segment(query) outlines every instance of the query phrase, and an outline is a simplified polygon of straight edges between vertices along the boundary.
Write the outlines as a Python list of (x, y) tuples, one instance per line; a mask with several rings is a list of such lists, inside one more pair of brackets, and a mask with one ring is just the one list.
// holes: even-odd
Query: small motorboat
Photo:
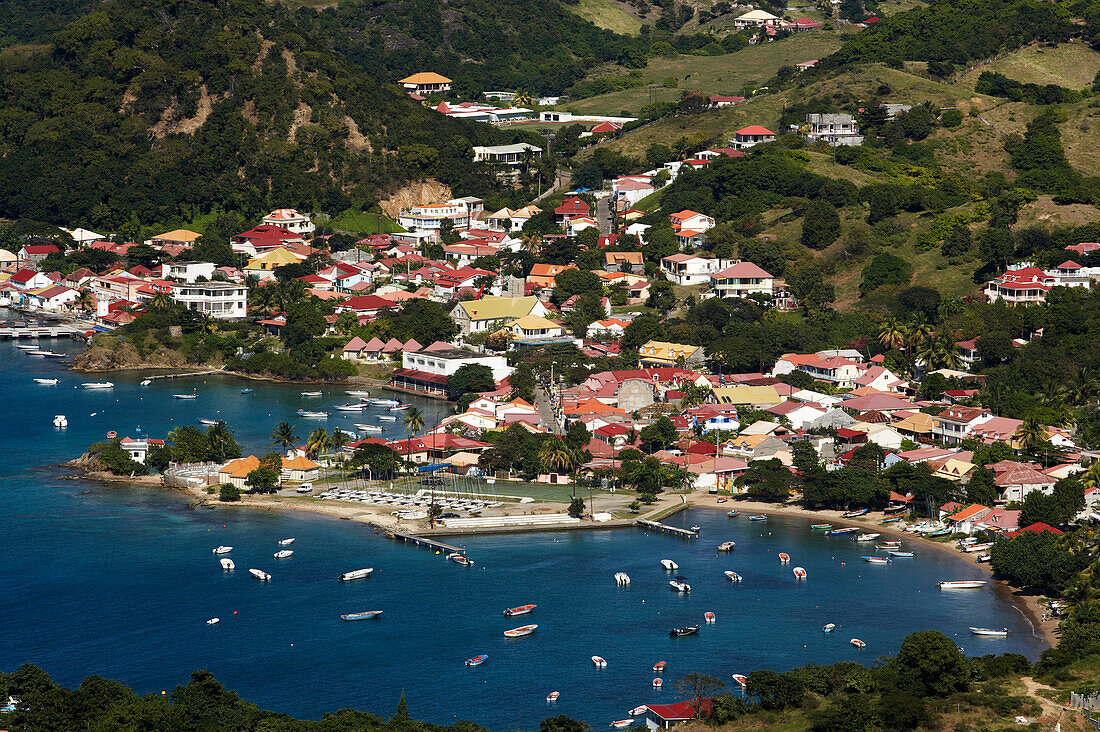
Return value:
[(549, 704), (557, 701), (560, 697), (560, 692), (556, 691), (552, 691), (547, 695), (546, 700)]
[(34, 383), (41, 385), (56, 385), (59, 383), (59, 379), (53, 378), (34, 378)]
[(766, 521), (768, 517), (763, 514), (758, 514), (756, 515), (749, 515), (749, 521)]
[(815, 531), (820, 530), (828, 530), (832, 528), (832, 524), (825, 523), (823, 524), (812, 524), (810, 528)]
[(721, 544), (717, 547), (719, 552), (729, 552), (734, 550), (736, 545), (734, 541), (728, 541)]
[(235, 569), (235, 564), (232, 559), (228, 558), (222, 558), (220, 561), (221, 567), (226, 571), (231, 571)]
[(111, 430), (106, 433), (107, 439), (111, 439), (112, 440), (116, 438), (117, 436), (117, 432), (113, 430)]
[(322, 396), (322, 391), (305, 391), (301, 392), (301, 396), (306, 397), (318, 397)]
[(634, 708), (628, 713), (633, 717), (640, 716), (646, 714), (648, 710), (648, 705), (641, 705)]
[(742, 687), (745, 687), (747, 684), (747, 676), (740, 674), (732, 674), (732, 678)]
[(673, 561), (669, 559), (661, 559), (660, 562), (664, 569), (668, 571), (674, 571), (678, 569), (678, 565)]
[(68, 421), (66, 416), (58, 414), (53, 419), (53, 426), (56, 428), (64, 428), (68, 426)]
[(341, 581), (347, 581), (356, 580), (368, 577), (373, 572), (373, 568), (365, 568), (342, 573), (337, 580)]
[(666, 661), (659, 661), (653, 665), (652, 670), (655, 673), (661, 673), (665, 670), (667, 663)]
[(629, 719), (627, 720), (622, 720), (614, 721), (609, 725), (614, 728), (625, 728), (630, 726), (634, 724), (634, 719)]
[(203, 425), (212, 426), (218, 424), (218, 420), (213, 419), (209, 418), (200, 418), (196, 421)]
[(354, 426), (362, 432), (372, 434), (380, 434), (384, 430), (380, 426), (362, 423), (355, 423)]
[(226, 554), (232, 551), (233, 547), (225, 545), (221, 545), (212, 550), (215, 555), (222, 554)]
[(700, 630), (699, 626), (681, 626), (671, 630), (669, 634), (672, 637), (683, 637), (695, 634)]
[(482, 654), (466, 660), (464, 665), (467, 667), (473, 667), (478, 666), (482, 664), (487, 660), (488, 656), (486, 654)]
[(855, 539), (858, 542), (869, 542), (879, 538), (880, 534), (876, 533), (863, 533), (858, 535)]
[(382, 421), (397, 422), (397, 417), (393, 415), (378, 415), (378, 419)]
[(249, 568), (249, 573), (256, 578), (261, 581), (268, 581), (272, 578), (270, 574), (262, 570), (254, 568)]
[(731, 582), (738, 583), (742, 582), (742, 577), (737, 573), (733, 571), (725, 571), (724, 574)]
[(344, 393), (350, 396), (361, 397), (370, 397), (370, 392), (363, 390), (349, 390)]
[(306, 418), (327, 419), (330, 415), (326, 412), (321, 411), (299, 410), (297, 412), (298, 416)]
[(630, 576), (623, 572), (617, 572), (614, 576), (617, 585), (622, 586), (628, 586), (630, 583)]
[(147, 386), (152, 384), (152, 380), (150, 379), (146, 379), (140, 382), (141, 387), (142, 386)]
[(714, 613), (710, 611), (706, 611), (704, 615), (705, 622), (708, 624), (712, 624), (716, 622), (716, 617)]
[(901, 546), (902, 542), (901, 540), (887, 540), (880, 542), (879, 546), (897, 548)]
[(889, 557), (871, 556), (863, 556), (862, 559), (866, 562), (870, 564), (880, 565), (884, 565), (890, 563)]
[(361, 402), (359, 403), (352, 403), (337, 405), (333, 408), (339, 411), (362, 411), (367, 408), (367, 404)]
[(970, 627), (969, 629), (972, 634), (976, 635), (996, 637), (1006, 637), (1009, 633), (1008, 628), (994, 629), (975, 627)]
[(368, 611), (341, 615), (340, 618), (345, 621), (356, 621), (370, 619), (379, 617), (384, 612), (381, 610)]
[(592, 656), (591, 659), (595, 667), (600, 668), (606, 668), (607, 664), (606, 660), (599, 656)]
[(694, 525), (690, 527), (690, 531), (698, 533), (701, 529), (701, 527), (697, 525)]
[(390, 407), (389, 411), (393, 412), (398, 411), (404, 411), (409, 409), (413, 405), (405, 403)]
[(841, 515), (844, 518), (853, 518), (865, 515), (870, 511), (865, 508), (847, 512)]
[(947, 589), (951, 590), (960, 589), (979, 589), (985, 586), (986, 581), (972, 580), (974, 581), (941, 581), (937, 583), (938, 587), (942, 590)]
[(828, 536), (841, 536), (850, 535), (858, 532), (858, 529), (853, 527), (846, 527), (844, 528), (827, 530), (826, 535)]
[(457, 552), (453, 552), (447, 555), (447, 559), (448, 559), (463, 566), (469, 567), (474, 565), (474, 562), (466, 557), (462, 554)]
[(850, 640), (850, 644), (855, 647), (860, 649), (865, 648), (867, 644), (863, 641), (857, 638), (853, 638)]
[(393, 407), (401, 405), (397, 400), (391, 399), (382, 398), (372, 399), (372, 403), (376, 406), (383, 407)]
[(95, 390), (110, 389), (114, 387), (113, 382), (86, 382), (81, 384), (82, 387), (86, 389)]
[(688, 583), (676, 580), (671, 580), (669, 583), (671, 590), (680, 593), (690, 593), (691, 589)]
[(22, 351), (29, 351), (38, 349), (38, 345), (28, 344), (15, 344), (16, 348)]
[(657, 689), (660, 689), (663, 685), (663, 680), (659, 677), (657, 677), (652, 680), (652, 686)]
[(835, 628), (837, 626), (833, 623), (828, 623), (823, 627), (823, 631), (824, 633), (828, 633), (832, 632)]
[(278, 541), (278, 545), (283, 546), (288, 546), (294, 543), (295, 539), (293, 538), (287, 538)]
[(790, 562), (790, 555), (784, 552), (780, 552), (778, 556), (781, 563), (786, 564)]
[(507, 609), (502, 612), (506, 616), (512, 616), (523, 615), (531, 613), (537, 606), (535, 603)]
[(250, 394), (254, 392), (255, 391), (251, 388), (242, 388), (240, 391), (241, 394)]
[(798, 580), (805, 580), (807, 576), (807, 573), (805, 569), (801, 567), (794, 567), (792, 571), (794, 576)]
[(218, 617), (214, 617), (212, 618), (211, 618), (206, 621), (207, 625), (212, 625), (216, 624), (220, 622), (220, 620)]
[(991, 561), (991, 554), (984, 554), (979, 556), (975, 559), (976, 563), (987, 563)]
[(505, 637), (514, 638), (523, 637), (531, 634), (538, 628), (538, 624), (532, 624), (528, 625), (522, 626), (516, 628), (504, 631)]
[(192, 393), (190, 394), (172, 394), (173, 398), (180, 400), (190, 400), (197, 399), (197, 393)]
[(277, 551), (273, 554), (274, 558), (288, 558), (294, 553), (293, 550), (285, 549)]
[(735, 509), (731, 509), (731, 510), (727, 512), (727, 516), (731, 518), (736, 517), (739, 515), (739, 511)]
[(904, 551), (896, 549), (888, 549), (888, 554), (892, 557), (911, 558), (915, 556), (914, 552), (908, 551)]
[(992, 543), (974, 543), (961, 547), (964, 552), (968, 553), (985, 552), (991, 549), (993, 545)]

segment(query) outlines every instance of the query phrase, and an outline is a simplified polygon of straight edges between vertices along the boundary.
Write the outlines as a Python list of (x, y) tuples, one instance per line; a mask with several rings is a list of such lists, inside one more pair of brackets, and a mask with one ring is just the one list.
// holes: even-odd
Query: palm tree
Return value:
[(172, 305), (173, 301), (169, 293), (161, 291), (156, 293), (149, 301), (149, 306), (151, 309), (160, 310), (168, 309)]
[[(574, 453), (561, 436), (548, 436), (540, 445), (538, 457), (543, 466), (550, 472), (565, 472), (571, 476), (577, 461)], [(576, 498), (575, 482), (571, 477), (572, 491), (573, 497)]]
[(1100, 488), (1100, 462), (1094, 462), (1080, 477), (1081, 483), (1087, 488)]
[(1048, 439), (1047, 430), (1038, 417), (1034, 415), (1029, 415), (1021, 424), (1012, 436), (1021, 446), (1030, 451)]
[(217, 463), (229, 458), (232, 445), (234, 441), (232, 435), (227, 426), (226, 422), (220, 420), (207, 429), (207, 438), (211, 456)]
[(306, 452), (307, 456), (317, 457), (331, 446), (331, 437), (324, 428), (317, 428), (312, 431), (307, 439), (306, 446)]
[(286, 421), (283, 421), (276, 425), (270, 437), (272, 444), (280, 446), (286, 451), (295, 444), (295, 427)]
[(889, 317), (883, 325), (878, 337), (880, 344), (889, 349), (900, 349), (905, 345), (908, 333), (905, 325), (901, 323), (894, 317)]
[[(333, 453), (339, 454), (344, 447), (350, 442), (350, 436), (339, 428), (335, 428), (329, 436), (330, 446)], [(343, 468), (343, 457), (341, 454), (340, 459), (340, 465), (341, 475), (343, 475), (342, 466)]]
[(410, 407), (406, 413), (402, 423), (407, 434), (407, 446), (406, 457), (411, 463), (411, 436), (425, 427), (425, 420), (423, 415), (417, 407)]
[(542, 236), (538, 232), (530, 231), (524, 232), (521, 236), (521, 246), (523, 250), (528, 252), (537, 258), (542, 245)]
[(73, 307), (84, 312), (88, 312), (96, 308), (96, 300), (90, 289), (85, 289), (80, 291), (78, 296), (73, 303)]

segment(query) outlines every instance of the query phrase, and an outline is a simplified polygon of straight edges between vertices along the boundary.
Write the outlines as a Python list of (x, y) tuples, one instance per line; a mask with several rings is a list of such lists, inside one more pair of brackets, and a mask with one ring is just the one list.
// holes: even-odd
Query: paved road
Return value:
[(560, 435), (562, 431), (560, 424), (554, 416), (554, 411), (552, 407), (548, 396), (541, 385), (536, 384), (535, 389), (535, 399), (540, 417), (540, 425), (548, 430), (553, 434)]
[(597, 221), (601, 235), (608, 235), (612, 233), (612, 224), (610, 208), (610, 197), (604, 197), (598, 200), (596, 209), (597, 213)]

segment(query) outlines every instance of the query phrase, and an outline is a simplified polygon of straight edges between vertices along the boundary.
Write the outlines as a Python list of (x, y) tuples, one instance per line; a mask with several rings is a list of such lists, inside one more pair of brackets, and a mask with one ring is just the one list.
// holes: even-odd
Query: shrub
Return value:
[(218, 490), (220, 501), (227, 502), (239, 501), (241, 496), (240, 489), (231, 484), (222, 484)]

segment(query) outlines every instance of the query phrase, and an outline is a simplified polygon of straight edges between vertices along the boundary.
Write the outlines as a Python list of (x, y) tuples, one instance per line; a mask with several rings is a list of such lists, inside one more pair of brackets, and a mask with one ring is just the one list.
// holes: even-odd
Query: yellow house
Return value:
[(566, 331), (563, 326), (540, 316), (530, 314), (511, 322), (505, 326), (515, 337), (528, 339), (537, 338), (552, 338), (564, 336)]
[(231, 484), (239, 488), (248, 488), (245, 484), (245, 480), (248, 474), (260, 466), (260, 460), (255, 456), (251, 455), (246, 457), (241, 458), (231, 461), (218, 470), (218, 474), (219, 482)]
[(272, 250), (250, 260), (245, 266), (243, 271), (247, 275), (254, 275), (262, 279), (275, 277), (273, 273), (276, 268), (286, 265), (298, 263), (302, 260), (287, 249), (281, 247)]
[(184, 229), (177, 229), (152, 237), (151, 242), (152, 246), (157, 247), (168, 245), (175, 245), (187, 247), (191, 247), (201, 236), (199, 233)]
[(703, 361), (704, 353), (702, 347), (651, 340), (639, 347), (639, 364), (644, 367), (684, 366)]
[(934, 471), (934, 476), (939, 477), (958, 482), (967, 476), (976, 466), (972, 463), (954, 458), (949, 458)]
[(293, 458), (288, 458), (284, 457), (282, 461), (281, 479), (299, 482), (316, 480), (320, 474), (320, 465), (304, 456), (298, 456)]
[(780, 404), (784, 400), (779, 395), (774, 386), (748, 386), (714, 387), (711, 392), (717, 404), (732, 405), (747, 405), (760, 410)]

